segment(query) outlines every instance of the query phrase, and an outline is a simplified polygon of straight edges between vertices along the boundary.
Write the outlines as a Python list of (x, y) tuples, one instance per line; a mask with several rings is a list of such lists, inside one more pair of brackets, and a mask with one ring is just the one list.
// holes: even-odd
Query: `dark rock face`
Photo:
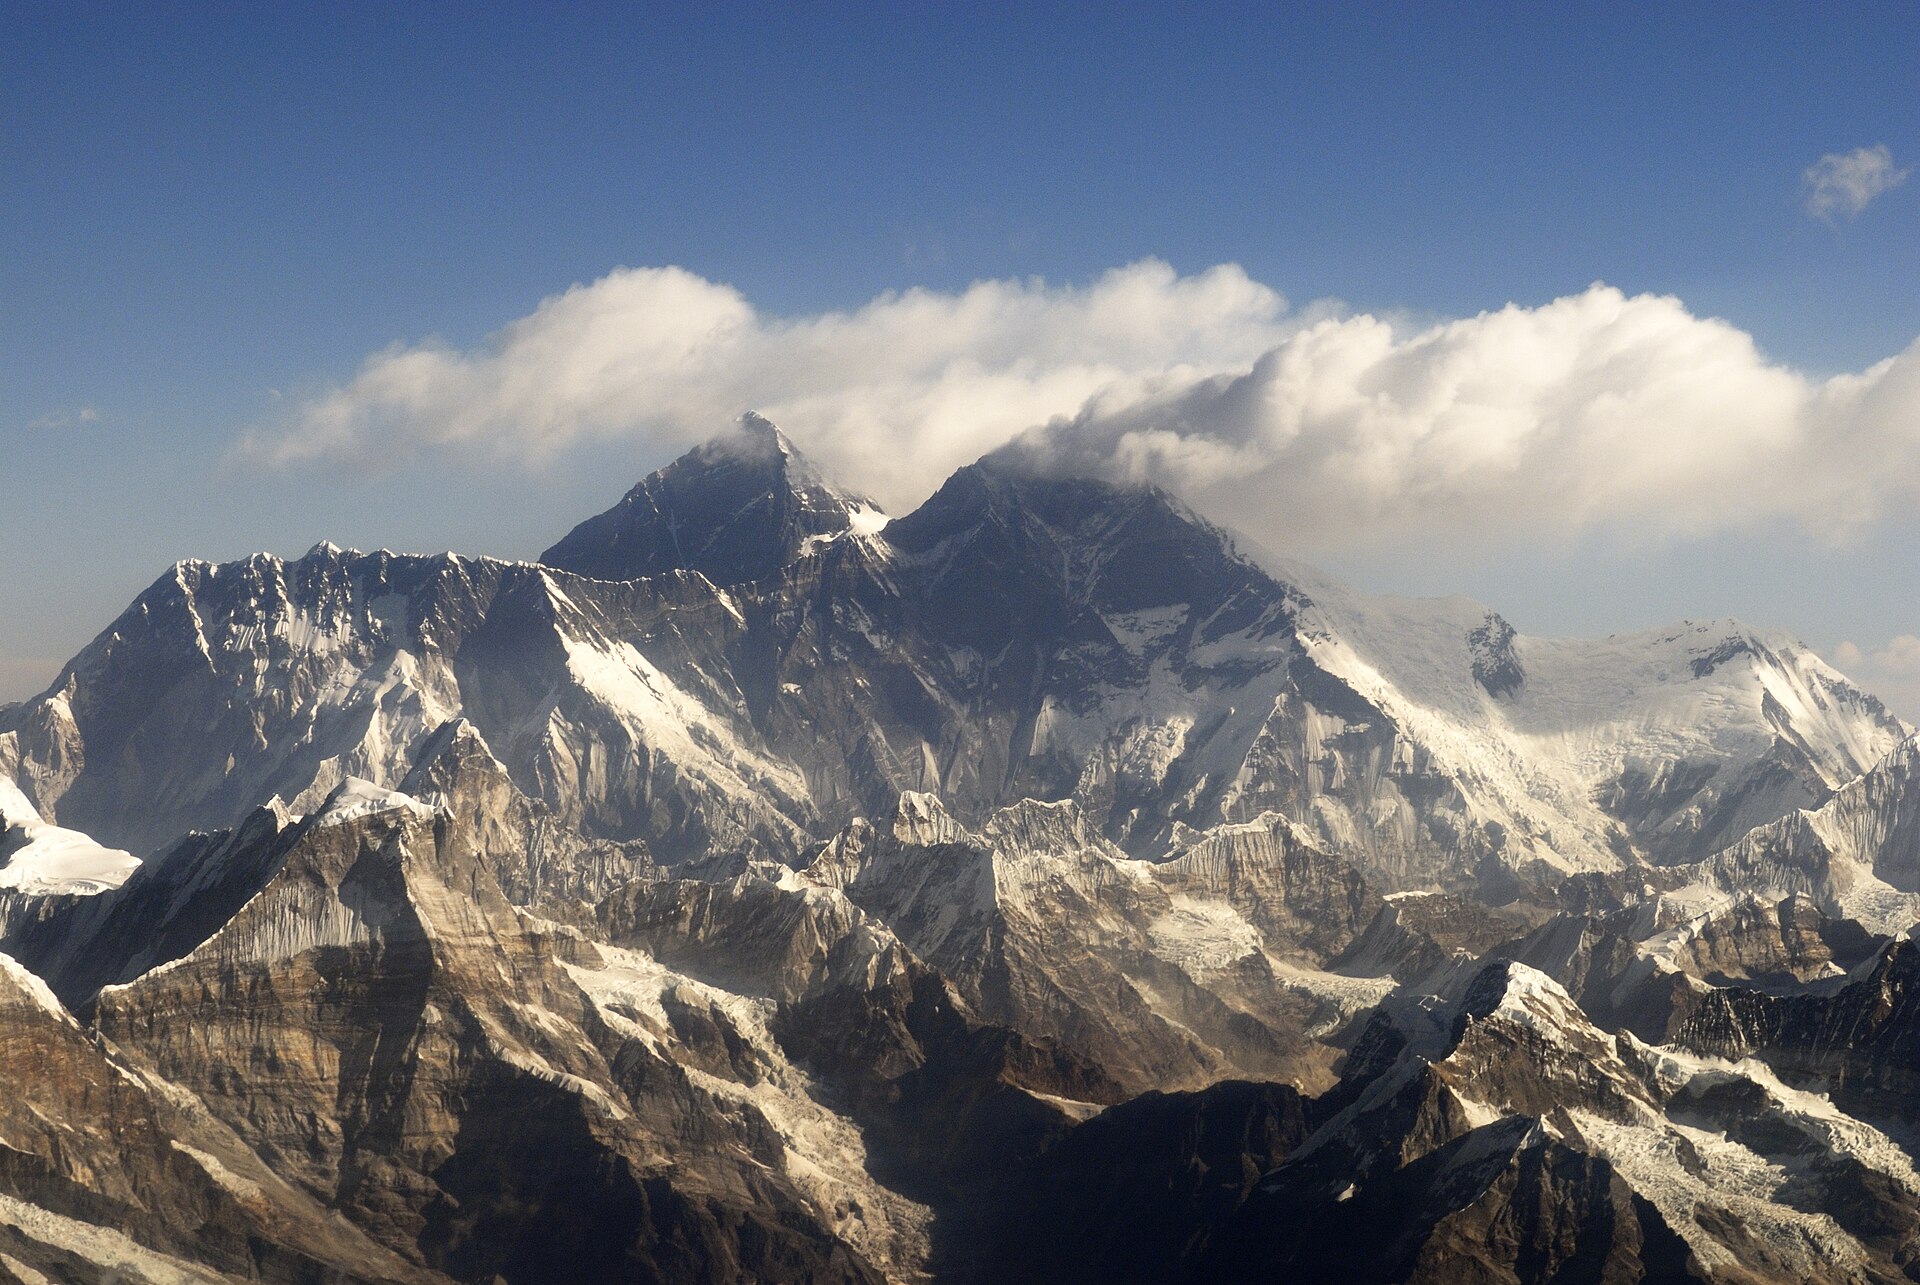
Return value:
[[(744, 597), (742, 606), (771, 672), (751, 683), (747, 702), (768, 736), (800, 761), (816, 796), (846, 801), (841, 816), (883, 814), (903, 789), (933, 793), (969, 825), (1020, 799), (1079, 799), (1105, 834), (1133, 852), (1164, 848), (1176, 820), (1210, 823), (1225, 814), (1237, 771), (1280, 694), (1292, 685), (1291, 601), (1283, 589), (1234, 555), (1222, 536), (1158, 492), (1121, 490), (1098, 483), (1040, 482), (984, 464), (962, 470), (919, 510), (888, 525), (877, 542), (840, 541)], [(1211, 708), (1175, 737), (1152, 715), (1158, 667), (1170, 668), (1179, 691)], [(1249, 796), (1233, 814), (1250, 818), (1265, 807)]]
[(873, 1161), (889, 1180), (941, 1207), (975, 1193), (982, 1185), (1062, 1136), (1077, 1122), (1074, 1108), (1121, 1099), (1125, 1090), (1095, 1066), (1058, 1049), (978, 1019), (942, 979), (925, 969), (912, 969), (866, 991), (840, 987), (782, 1008), (774, 1028), (785, 1049), (803, 1064), (843, 1085), (853, 1116), (868, 1128)]
[(1496, 614), (1489, 613), (1485, 622), (1469, 632), (1467, 638), (1474, 680), (1493, 697), (1500, 697), (1516, 691), (1524, 684), (1526, 674), (1512, 646), (1516, 635), (1512, 625)]
[(614, 508), (584, 522), (540, 556), (541, 563), (600, 580), (633, 580), (677, 570), (697, 571), (719, 586), (732, 586), (771, 577), (799, 556), (811, 539), (844, 533), (858, 511), (878, 512), (868, 501), (836, 490), (819, 476), (772, 423), (749, 413), (733, 432), (714, 439), (637, 485)]
[(1329, 1195), (1283, 1170), (1247, 1203), (1204, 1268), (1204, 1279), (1225, 1281), (1289, 1279), (1370, 1282), (1546, 1281), (1679, 1282), (1709, 1279), (1662, 1217), (1603, 1161), (1548, 1139), (1534, 1123), (1516, 1118), (1471, 1131), (1357, 1192)]
[(1311, 1102), (1289, 1086), (1226, 1081), (1194, 1094), (1149, 1093), (1100, 1114), (1061, 1139), (1014, 1174), (999, 1202), (1003, 1209), (971, 1271), (981, 1279), (1138, 1282), (1169, 1282), (1201, 1278), (1200, 1267), (1214, 1252), (1213, 1240), (1267, 1172), (1279, 1166), (1310, 1133)]
[(1843, 974), (1868, 960), (1885, 942), (1854, 921), (1824, 915), (1813, 898), (1800, 894), (1782, 898), (1770, 905), (1765, 898), (1742, 899), (1724, 913), (1708, 918), (1697, 933), (1672, 951), (1674, 966), (1688, 974), (1719, 985), (1745, 983), (1765, 988), (1786, 988)]
[(1856, 980), (1831, 993), (1774, 995), (1750, 989), (1718, 989), (1706, 997), (1676, 1034), (1681, 1044), (1730, 1059), (1758, 1055), (1795, 1082), (1819, 1087), (1868, 1116), (1920, 1120), (1920, 949), (1910, 939), (1890, 943), (1871, 967), (1855, 971)]

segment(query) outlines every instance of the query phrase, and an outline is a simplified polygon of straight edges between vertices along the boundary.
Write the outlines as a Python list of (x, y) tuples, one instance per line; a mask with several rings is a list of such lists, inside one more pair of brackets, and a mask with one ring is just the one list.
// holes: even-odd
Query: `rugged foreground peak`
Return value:
[(540, 556), (545, 564), (602, 580), (630, 580), (678, 570), (699, 571), (721, 587), (767, 579), (817, 544), (850, 532), (872, 534), (887, 522), (875, 504), (829, 483), (776, 426), (751, 412), (727, 432), (714, 437), (640, 482), (612, 509), (582, 523)]
[[(98, 1033), (102, 1055), (45, 987), (11, 962), (0, 978), (0, 1023), (13, 1013), (85, 1055), (131, 1058), (129, 1070), (61, 1073), (55, 1083), (124, 1080), (200, 1122), (192, 1133), (171, 1114), (151, 1125), (156, 1148), (183, 1156), (170, 1168), (138, 1170), (125, 1180), (125, 1202), (156, 1209), (181, 1200), (181, 1165), (199, 1164), (205, 1190), (231, 1192), (255, 1217), (255, 1271), (268, 1280), (320, 1279), (328, 1266), (354, 1280), (712, 1279), (714, 1271), (747, 1279), (879, 1280), (880, 1272), (835, 1229), (827, 1193), (799, 1187), (766, 1116), (698, 1083), (699, 1036), (605, 1010), (567, 969), (595, 979), (612, 965), (576, 933), (526, 917), (507, 902), (473, 848), (477, 831), (447, 809), (348, 780), (315, 812), (170, 853), (175, 878), (140, 881), (116, 894), (128, 923), (171, 925), (171, 946), (157, 963), (132, 960), (137, 934), (89, 933), (85, 954), (120, 953), (123, 965), (89, 972), (75, 950), (43, 952)], [(164, 1230), (130, 1222), (147, 1246), (205, 1246), (208, 1212)], [(182, 920), (180, 888), (198, 882), (195, 906), (226, 897), (228, 918)], [(295, 1215), (324, 1208), (348, 1221), (331, 1239), (305, 1233)], [(786, 1090), (833, 1128), (848, 1128), (806, 1098), (798, 1080)], [(93, 1104), (121, 1129), (136, 1105)], [(41, 1057), (24, 1036), (7, 1041), (8, 1057)], [(321, 1268), (302, 1276), (296, 1252), (316, 1256)], [(132, 979), (98, 986), (81, 979), (102, 973)], [(63, 1105), (60, 1128), (80, 1122), (76, 1108)]]
[[(1160, 1268), (1158, 1279), (1224, 1281), (1296, 1279), (1445, 1282), (1463, 1279), (1641, 1281), (1898, 1281), (1913, 1268), (1920, 1186), (1909, 1155), (1885, 1133), (1839, 1112), (1827, 1099), (1786, 1086), (1765, 1064), (1718, 1061), (1608, 1033), (1589, 1022), (1557, 982), (1526, 966), (1501, 961), (1472, 976), (1461, 998), (1404, 1032), (1379, 1015), (1355, 1052), (1346, 1081), (1305, 1111), (1308, 1127), (1239, 1199), (1225, 1199), (1183, 1231), (1189, 1253)], [(1068, 1232), (1068, 1243), (1085, 1243), (1097, 1232)]]

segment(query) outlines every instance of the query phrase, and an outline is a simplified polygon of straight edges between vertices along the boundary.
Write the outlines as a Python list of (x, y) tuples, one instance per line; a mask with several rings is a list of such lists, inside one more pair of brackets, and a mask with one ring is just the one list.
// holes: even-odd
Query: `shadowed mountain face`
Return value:
[(1920, 1279), (1920, 1084), (1914, 1080), (1915, 746), (1903, 724), (1792, 640), (1716, 621), (1585, 642), (1529, 638), (1477, 603), (1371, 598), (1298, 567), (1261, 568), (1172, 496), (981, 460), (897, 520), (825, 481), (771, 424), (754, 417), (656, 473), (532, 563), (315, 549), (301, 559), (177, 564), (71, 663), (46, 695), (0, 712), (0, 1053), (18, 1092), (0, 1114), (0, 1280), (539, 1281), (1892, 1281)]
[(732, 432), (713, 439), (634, 487), (614, 508), (584, 522), (540, 556), (543, 564), (599, 580), (632, 580), (681, 569), (698, 571), (722, 587), (766, 579), (800, 556), (814, 542), (846, 533), (850, 528), (875, 529), (886, 520), (869, 500), (836, 489), (822, 478), (773, 424), (749, 413)]

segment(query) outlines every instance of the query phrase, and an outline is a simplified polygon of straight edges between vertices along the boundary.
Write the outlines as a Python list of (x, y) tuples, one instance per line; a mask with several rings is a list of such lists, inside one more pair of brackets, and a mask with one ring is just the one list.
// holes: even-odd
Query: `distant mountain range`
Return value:
[(1911, 729), (1791, 637), (1718, 620), (1587, 641), (1528, 638), (1478, 603), (1375, 597), (1242, 549), (1172, 496), (983, 458), (900, 518), (824, 478), (774, 425), (750, 415), (577, 526), (535, 562), (339, 550), (170, 568), (33, 700), (0, 709), (0, 1061), (21, 1091), (0, 1100), (0, 1281), (1142, 1280), (1541, 1281), (1920, 1280), (1920, 1029), (1908, 930), (1920, 917), (1920, 754)]

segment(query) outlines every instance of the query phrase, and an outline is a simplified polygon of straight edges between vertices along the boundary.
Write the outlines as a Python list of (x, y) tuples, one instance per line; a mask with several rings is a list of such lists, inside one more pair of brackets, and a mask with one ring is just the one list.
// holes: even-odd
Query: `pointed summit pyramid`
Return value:
[(876, 530), (886, 518), (869, 500), (831, 485), (776, 426), (757, 414), (747, 413), (727, 432), (707, 441), (637, 484), (615, 507), (578, 525), (539, 559), (547, 565), (604, 580), (637, 579), (679, 569), (697, 570), (722, 587), (764, 579), (791, 562), (812, 544), (854, 530)]

